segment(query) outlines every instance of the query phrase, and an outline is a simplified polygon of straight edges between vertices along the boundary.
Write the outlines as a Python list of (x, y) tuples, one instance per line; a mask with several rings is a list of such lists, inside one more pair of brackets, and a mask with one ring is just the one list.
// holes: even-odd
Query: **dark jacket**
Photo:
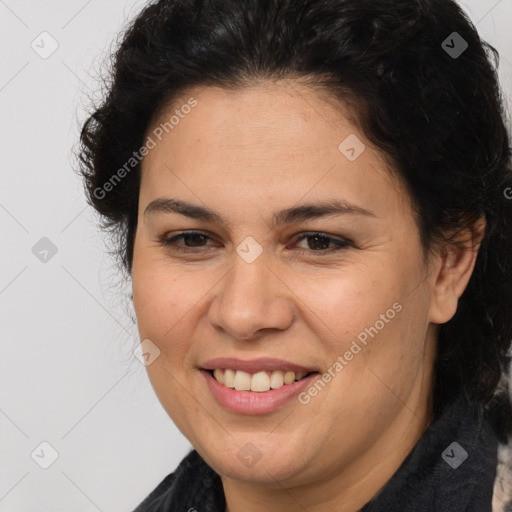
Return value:
[[(498, 449), (500, 445), (488, 418), (483, 415), (475, 403), (461, 395), (435, 419), (393, 476), (375, 497), (362, 508), (360, 512), (512, 512), (512, 505), (506, 502), (512, 497), (504, 495), (506, 484), (502, 476), (497, 475)], [(192, 450), (182, 461), (176, 471), (166, 477), (133, 512), (225, 512), (225, 499), (221, 480), (218, 474), (206, 464), (196, 451)]]

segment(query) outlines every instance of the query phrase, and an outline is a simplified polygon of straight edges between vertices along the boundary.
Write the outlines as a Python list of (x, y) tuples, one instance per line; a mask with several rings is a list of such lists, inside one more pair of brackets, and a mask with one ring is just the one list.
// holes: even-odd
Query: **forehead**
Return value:
[(195, 193), (209, 196), (226, 194), (226, 186), (244, 196), (285, 198), (298, 200), (307, 194), (309, 200), (337, 190), (345, 200), (362, 196), (370, 204), (378, 197), (386, 196), (391, 206), (390, 188), (399, 193), (397, 200), (404, 199), (405, 195), (382, 155), (366, 138), (351, 120), (350, 113), (341, 103), (337, 108), (314, 90), (301, 84), (286, 82), (266, 83), (234, 90), (211, 87), (199, 87), (191, 89), (176, 99), (155, 117), (146, 134), (155, 141), (155, 146), (144, 159), (142, 165), (142, 194), (154, 198), (160, 191), (189, 183)]
[[(176, 147), (186, 141), (188, 148), (193, 147), (199, 155), (214, 148), (225, 153), (250, 152), (263, 148), (266, 152), (259, 157), (280, 155), (299, 158), (304, 155), (310, 155), (313, 147), (319, 148), (330, 143), (336, 148), (339, 142), (339, 136), (357, 131), (348, 119), (348, 112), (340, 102), (337, 110), (333, 108), (334, 103), (326, 103), (316, 91), (304, 85), (281, 81), (277, 83), (265, 83), (237, 89), (225, 89), (217, 87), (196, 87), (181, 95), (159, 112), (153, 119), (151, 130), (159, 129), (164, 139), (174, 139)], [(192, 97), (196, 104), (193, 108), (186, 108)], [(177, 117), (180, 111), (186, 112)], [(167, 137), (172, 133), (175, 137)]]

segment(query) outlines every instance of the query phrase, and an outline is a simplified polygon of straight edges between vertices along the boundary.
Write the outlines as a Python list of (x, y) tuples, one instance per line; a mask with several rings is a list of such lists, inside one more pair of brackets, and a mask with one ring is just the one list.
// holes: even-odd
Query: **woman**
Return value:
[(512, 511), (503, 456), (511, 432), (508, 381), (512, 328), (512, 191), (511, 154), (496, 72), (497, 52), (482, 40), (456, 3), (449, 0), (384, 1), (338, 0), (237, 0), (195, 1), (161, 0), (144, 8), (128, 29), (116, 53), (107, 95), (82, 128), (81, 164), (89, 200), (115, 237), (119, 255), (133, 286), (133, 300), (148, 376), (163, 407), (194, 448), (135, 511), (392, 511)]

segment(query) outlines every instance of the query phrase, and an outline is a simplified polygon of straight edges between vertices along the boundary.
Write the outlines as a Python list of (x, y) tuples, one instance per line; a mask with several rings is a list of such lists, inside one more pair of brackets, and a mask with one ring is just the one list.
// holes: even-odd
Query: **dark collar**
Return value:
[(424, 512), (492, 512), (492, 501), (494, 482), (496, 474), (498, 440), (490, 423), (486, 420), (480, 407), (461, 394), (457, 400), (445, 408), (439, 417), (431, 424), (415, 447), (385, 486), (360, 512), (401, 512), (405, 511)]
[[(457, 400), (445, 408), (439, 417), (433, 422), (393, 476), (375, 497), (362, 508), (360, 512), (492, 512), (492, 497), (497, 461), (497, 439), (491, 426), (477, 405), (461, 395)], [(182, 461), (174, 473), (168, 475), (138, 507), (134, 512), (225, 512), (225, 500), (221, 479), (193, 449)]]

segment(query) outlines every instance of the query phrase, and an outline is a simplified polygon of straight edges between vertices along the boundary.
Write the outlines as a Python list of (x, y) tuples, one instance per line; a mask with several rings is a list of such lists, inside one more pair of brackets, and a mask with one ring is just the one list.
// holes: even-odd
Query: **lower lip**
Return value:
[(305, 388), (309, 386), (318, 373), (314, 373), (302, 379), (291, 384), (286, 384), (277, 389), (271, 389), (265, 392), (239, 391), (227, 387), (220, 383), (211, 375), (209, 371), (201, 370), (202, 373), (210, 390), (220, 405), (229, 410), (236, 413), (252, 415), (265, 414), (276, 411), (285, 405), (289, 401), (298, 395)]

